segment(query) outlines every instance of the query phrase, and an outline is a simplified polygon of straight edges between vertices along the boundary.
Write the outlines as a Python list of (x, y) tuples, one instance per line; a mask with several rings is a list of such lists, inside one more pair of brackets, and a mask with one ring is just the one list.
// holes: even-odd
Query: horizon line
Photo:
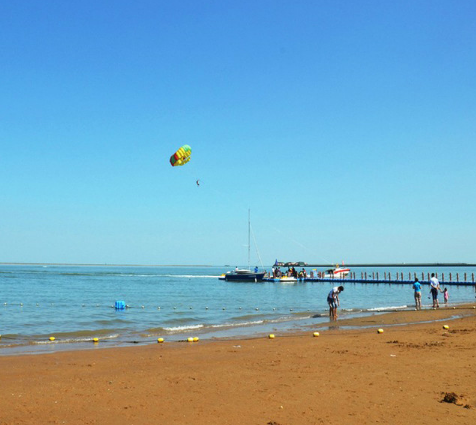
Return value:
[[(0, 265), (14, 265), (37, 266), (70, 266), (111, 267), (233, 267), (227, 264), (222, 265), (198, 264), (134, 264), (126, 263), (122, 264), (110, 263), (72, 263), (50, 262), (0, 262)], [(476, 267), (476, 263), (452, 262), (415, 263), (404, 263), (350, 263), (345, 265), (345, 267)], [(299, 265), (296, 267), (320, 267), (329, 268), (331, 264), (306, 264), (304, 265)], [(274, 267), (273, 263), (268, 267)], [(338, 263), (332, 263), (333, 266)]]

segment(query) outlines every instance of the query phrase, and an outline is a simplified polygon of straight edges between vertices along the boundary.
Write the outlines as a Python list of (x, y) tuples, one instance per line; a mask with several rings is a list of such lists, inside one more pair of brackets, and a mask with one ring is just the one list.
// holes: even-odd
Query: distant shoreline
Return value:
[[(451, 263), (446, 263), (365, 263), (345, 264), (346, 267), (362, 267), (360, 268), (367, 267), (476, 267), (476, 263)], [(328, 265), (319, 264), (317, 265), (309, 265), (305, 267), (327, 267)]]
[(9, 265), (32, 266), (62, 266), (93, 267), (220, 267), (222, 266), (204, 265), (184, 265), (180, 264), (160, 265), (133, 264), (110, 264), (106, 263), (102, 264), (88, 263), (31, 263), (9, 262), (0, 262), (0, 265)]
[[(0, 265), (38, 266), (66, 266), (89, 267), (225, 267), (232, 267), (228, 265), (216, 265), (198, 264), (194, 265), (174, 264), (155, 264), (151, 265), (143, 264), (111, 264), (105, 263), (101, 264), (97, 263), (41, 263), (5, 262), (0, 262)], [(409, 268), (407, 267), (476, 267), (476, 263), (457, 263), (443, 262), (441, 263), (364, 263), (346, 264), (345, 267), (366, 268), (397, 267)], [(296, 267), (317, 267), (328, 268), (334, 265), (329, 264), (307, 264), (304, 266), (301, 265)], [(273, 265), (265, 266), (266, 267), (273, 267)]]

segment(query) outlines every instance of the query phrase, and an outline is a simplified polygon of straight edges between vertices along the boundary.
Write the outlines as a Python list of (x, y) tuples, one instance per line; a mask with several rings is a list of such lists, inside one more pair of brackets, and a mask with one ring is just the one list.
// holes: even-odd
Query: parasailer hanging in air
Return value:
[(187, 145), (185, 145), (181, 147), (170, 157), (170, 162), (173, 167), (177, 166), (181, 166), (187, 163), (191, 158), (191, 147)]

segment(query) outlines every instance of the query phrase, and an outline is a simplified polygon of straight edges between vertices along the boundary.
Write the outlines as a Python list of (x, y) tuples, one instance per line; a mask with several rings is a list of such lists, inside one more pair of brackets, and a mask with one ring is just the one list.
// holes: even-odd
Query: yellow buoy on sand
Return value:
[(157, 341), (159, 343), (163, 343), (164, 341), (164, 339), (162, 338), (158, 338)]
[(194, 342), (198, 342), (199, 341), (199, 337), (194, 337), (193, 340)]
[(449, 328), (449, 326), (447, 325), (443, 325), (443, 329), (448, 330)]
[(377, 332), (380, 334), (384, 332), (385, 331), (381, 328), (379, 328)]
[(314, 332), (313, 335), (315, 337), (319, 337), (320, 333), (319, 335), (319, 332)]
[(269, 334), (268, 338), (269, 336), (269, 339), (274, 339), (275, 337), (275, 335), (273, 334)]
[(187, 341), (189, 342), (193, 342), (194, 340), (194, 338), (192, 337), (188, 337)]

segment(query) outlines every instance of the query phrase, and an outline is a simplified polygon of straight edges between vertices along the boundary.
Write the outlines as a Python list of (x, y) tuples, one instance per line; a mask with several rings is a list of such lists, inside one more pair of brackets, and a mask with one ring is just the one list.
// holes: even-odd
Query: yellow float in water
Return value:
[(49, 339), (51, 341), (55, 341), (55, 337), (54, 336), (50, 336)]
[(157, 341), (159, 343), (163, 343), (164, 341), (164, 339), (162, 338), (158, 338)]
[(95, 343), (98, 343), (99, 341), (100, 340), (96, 337), (91, 340)]

